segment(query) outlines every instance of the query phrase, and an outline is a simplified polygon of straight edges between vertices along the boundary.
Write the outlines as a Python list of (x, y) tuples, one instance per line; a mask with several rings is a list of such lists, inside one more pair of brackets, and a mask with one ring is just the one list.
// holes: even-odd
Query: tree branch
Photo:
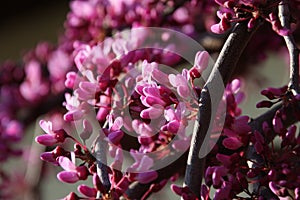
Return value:
[[(199, 101), (199, 108), (198, 121), (195, 126), (190, 147), (185, 176), (185, 183), (191, 190), (194, 194), (200, 198), (200, 191), (203, 175), (205, 162), (205, 158), (199, 158), (199, 155), (202, 145), (207, 145), (204, 140), (209, 132), (209, 128), (213, 121), (216, 109), (222, 97), (224, 90), (224, 85), (227, 84), (236, 68), (237, 62), (248, 42), (258, 26), (254, 29), (248, 32), (247, 23), (238, 23), (226, 41), (209, 77), (201, 93)], [(223, 87), (220, 87), (220, 81), (224, 84)], [(211, 95), (214, 95), (212, 99)]]
[[(280, 104), (274, 107), (258, 117), (252, 120), (249, 124), (251, 128), (253, 131), (256, 130), (261, 133), (263, 134), (262, 124), (265, 122), (267, 122), (269, 126), (269, 127), (273, 127), (272, 123), (273, 117), (274, 117), (276, 112), (283, 106), (281, 102)], [(282, 120), (283, 125), (284, 127), (288, 127), (298, 121), (299, 120), (295, 117), (295, 113), (300, 112), (300, 103), (296, 104), (298, 105), (289, 104), (289, 105), (285, 107), (285, 112), (286, 116), (285, 120)], [(273, 129), (269, 134), (270, 135), (264, 135), (265, 139), (265, 140), (268, 144), (276, 135), (276, 134)]]
[[(298, 95), (299, 91), (299, 49), (298, 49), (295, 41), (293, 36), (290, 32), (287, 36), (283, 36), (284, 39), (289, 52), (290, 59), (290, 80), (289, 87), (294, 90)], [(278, 7), (279, 20), (280, 19), (282, 27), (288, 30), (290, 29), (290, 19), (291, 19), (289, 7), (288, 0), (282, 0)]]
[[(95, 143), (94, 152), (97, 162), (97, 173), (102, 183), (108, 192), (110, 189), (111, 185), (110, 180), (108, 174), (107, 157), (106, 158), (107, 143), (102, 139), (99, 137), (98, 137)], [(96, 198), (100, 198), (100, 193), (98, 193)]]

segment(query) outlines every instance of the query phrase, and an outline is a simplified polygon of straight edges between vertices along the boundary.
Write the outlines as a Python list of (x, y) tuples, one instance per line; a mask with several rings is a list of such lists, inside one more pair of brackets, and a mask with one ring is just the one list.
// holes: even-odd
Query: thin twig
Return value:
[[(293, 36), (290, 32), (288, 35), (284, 36), (283, 37), (285, 41), (286, 45), (288, 49), (290, 58), (289, 57), (290, 63), (290, 80), (289, 87), (294, 90), (298, 95), (299, 91), (299, 49), (298, 49), (295, 41)], [(290, 24), (291, 18), (290, 13), (288, 0), (282, 0), (278, 7), (279, 20), (280, 19), (282, 27), (289, 30), (290, 28)]]
[[(249, 124), (252, 130), (256, 130), (261, 133), (263, 134), (262, 124), (265, 122), (270, 126), (268, 127), (273, 127), (272, 122), (276, 112), (283, 106), (281, 102), (280, 104), (274, 107), (256, 118), (252, 120)], [(298, 105), (291, 105), (291, 104), (285, 107), (285, 111), (286, 117), (282, 122), (284, 127), (288, 127), (298, 121), (297, 117), (295, 117), (295, 113), (300, 112), (300, 103), (296, 104)], [(265, 135), (264, 135), (266, 143), (270, 143), (273, 138), (274, 138), (276, 134), (273, 130), (267, 136)]]
[[(213, 121), (216, 109), (222, 97), (224, 90), (224, 86), (227, 84), (236, 68), (237, 62), (248, 42), (258, 26), (254, 29), (248, 32), (247, 23), (239, 23), (233, 30), (226, 41), (209, 77), (201, 93), (199, 101), (199, 108), (198, 121), (196, 124), (193, 134), (188, 158), (185, 176), (185, 183), (191, 190), (194, 194), (200, 198), (200, 191), (204, 170), (205, 158), (199, 158), (199, 155), (202, 145), (207, 145), (204, 141)], [(223, 83), (223, 87), (220, 87), (220, 81)], [(212, 95), (214, 95), (212, 99)]]

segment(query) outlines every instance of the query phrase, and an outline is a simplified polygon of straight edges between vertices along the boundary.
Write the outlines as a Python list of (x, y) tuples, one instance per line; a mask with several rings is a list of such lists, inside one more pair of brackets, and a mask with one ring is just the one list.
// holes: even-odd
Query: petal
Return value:
[(119, 130), (122, 128), (123, 124), (123, 118), (121, 117), (117, 117), (113, 123), (112, 127), (111, 128), (112, 131)]
[(183, 193), (183, 188), (174, 184), (171, 185), (171, 190), (178, 195), (180, 195), (180, 197)]
[(164, 112), (164, 111), (163, 107), (157, 104), (156, 103), (155, 107), (151, 107), (143, 110), (140, 114), (141, 117), (145, 119), (156, 119), (160, 117)]
[(174, 87), (178, 86), (177, 78), (174, 74), (170, 74), (168, 77), (170, 82)]
[(76, 167), (74, 163), (72, 162), (71, 161), (69, 158), (63, 156), (59, 156), (58, 158), (58, 162), (63, 169), (67, 171), (72, 171), (77, 173), (76, 171)]
[(223, 32), (220, 28), (220, 24), (218, 23), (219, 24), (215, 24), (211, 26), (211, 30), (213, 33), (220, 34), (224, 32), (224, 30)]
[(166, 104), (166, 102), (161, 99), (160, 96), (146, 96), (144, 100), (149, 106), (154, 106), (156, 104), (160, 104), (158, 105), (165, 106)]
[(195, 57), (194, 65), (197, 66), (198, 71), (200, 74), (207, 68), (209, 61), (209, 55), (207, 51), (198, 51)]
[(168, 131), (170, 131), (172, 133), (176, 134), (178, 131), (180, 126), (180, 122), (176, 120), (174, 120), (170, 122), (167, 124)]
[(77, 189), (79, 192), (88, 197), (93, 198), (93, 197), (95, 198), (97, 194), (97, 190), (94, 188), (92, 188), (83, 184), (82, 184), (78, 186)]
[(152, 73), (153, 80), (154, 78), (156, 81), (162, 85), (168, 85), (170, 84), (168, 79), (168, 75), (167, 74), (163, 72), (158, 69), (154, 69)]
[(183, 98), (186, 98), (190, 96), (190, 91), (187, 85), (180, 85), (177, 89), (178, 94)]
[(43, 153), (42, 153), (40, 157), (41, 159), (41, 160), (52, 163), (55, 165), (59, 165), (58, 164), (55, 157), (52, 152), (45, 152)]
[(137, 178), (136, 178), (140, 183), (145, 184), (150, 182), (154, 180), (158, 177), (158, 175), (156, 171), (151, 171), (147, 172), (138, 174)]
[(42, 129), (48, 134), (52, 134), (53, 133), (52, 130), (52, 122), (50, 121), (40, 120), (39, 124)]
[(144, 155), (140, 161), (140, 162), (139, 166), (137, 170), (138, 172), (142, 172), (146, 171), (153, 166), (154, 162), (153, 159), (145, 155)]
[(234, 79), (230, 84), (232, 92), (235, 93), (237, 93), (240, 89), (241, 85), (241, 81), (238, 79)]
[(54, 135), (45, 134), (43, 135), (37, 136), (35, 139), (36, 142), (43, 145), (47, 146), (51, 146), (57, 143), (58, 142), (55, 137)]
[(89, 94), (93, 94), (96, 95), (96, 91), (97, 92), (99, 88), (97, 84), (96, 83), (92, 83), (87, 81), (82, 81), (84, 82), (80, 82), (79, 87), (83, 90)]
[(190, 144), (191, 143), (187, 140), (176, 140), (172, 145), (172, 147), (176, 150), (180, 151), (184, 151), (188, 149)]
[(229, 149), (234, 150), (238, 149), (239, 148), (243, 145), (243, 143), (235, 137), (227, 137), (229, 138), (225, 138), (222, 143), (223, 143), (224, 146)]
[(115, 131), (114, 131), (110, 133), (109, 132), (108, 138), (112, 143), (116, 145), (119, 144), (124, 135), (123, 131), (119, 130)]
[(57, 177), (58, 179), (63, 182), (70, 183), (77, 183), (75, 182), (79, 181), (79, 179), (76, 172), (63, 171), (59, 173), (58, 172)]
[(82, 118), (83, 116), (83, 112), (80, 110), (72, 110), (68, 112), (63, 116), (65, 121), (69, 122), (74, 121), (76, 121)]

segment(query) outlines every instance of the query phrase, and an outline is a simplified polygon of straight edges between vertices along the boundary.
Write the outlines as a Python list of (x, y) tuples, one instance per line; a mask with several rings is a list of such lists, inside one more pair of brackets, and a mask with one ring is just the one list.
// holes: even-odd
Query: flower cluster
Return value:
[(251, 29), (256, 26), (254, 25), (260, 22), (258, 20), (264, 19), (272, 24), (272, 27), (274, 31), (283, 36), (288, 34), (290, 30), (283, 28), (277, 16), (277, 7), (280, 1), (275, 1), (271, 7), (266, 0), (249, 1), (239, 0), (215, 0), (222, 8), (216, 13), (220, 19), (219, 23), (212, 26), (211, 30), (216, 33), (222, 33), (226, 31), (231, 28), (231, 23), (234, 22), (248, 21), (248, 28)]
[[(210, 161), (206, 170), (205, 179), (205, 185), (202, 186), (202, 199), (210, 199), (210, 191), (213, 187), (216, 191), (212, 199), (225, 199), (243, 198), (241, 197), (264, 199), (263, 188), (269, 188), (274, 198), (275, 197), (295, 199), (299, 198), (299, 137), (296, 133), (297, 128), (294, 124), (287, 128), (283, 126), (289, 105), (296, 109), (297, 99), (297, 94), (295, 97), (285, 86), (281, 88), (269, 88), (262, 91), (262, 94), (272, 100), (277, 99), (283, 103), (282, 108), (277, 111), (273, 119), (271, 124), (264, 122), (262, 126), (262, 133), (257, 130), (251, 131), (248, 117), (228, 116), (223, 131), (220, 143), (211, 153), (209, 159)], [(249, 157), (247, 150), (252, 147), (257, 157)], [(269, 107), (270, 101), (263, 101), (258, 103), (258, 107), (264, 106)], [(295, 110), (291, 113), (296, 117), (298, 112)], [(275, 136), (275, 135), (279, 136), (279, 145)], [(251, 190), (250, 188), (254, 188), (259, 184), (258, 189)]]
[[(131, 35), (137, 40), (124, 40), (120, 34), (114, 38), (108, 39), (99, 45), (91, 46), (84, 44), (78, 44), (74, 61), (80, 73), (68, 72), (65, 83), (66, 87), (75, 90), (73, 95), (66, 93), (66, 100), (64, 104), (68, 112), (63, 116), (65, 123), (74, 124), (73, 128), (67, 132), (62, 129), (52, 130), (52, 123), (43, 120), (39, 123), (46, 133), (36, 138), (38, 143), (48, 146), (58, 146), (51, 152), (46, 152), (40, 157), (44, 160), (60, 166), (65, 170), (57, 175), (59, 180), (69, 183), (85, 180), (88, 176), (98, 176), (95, 171), (96, 163), (95, 148), (84, 145), (92, 138), (92, 133), (96, 131), (88, 117), (94, 115), (97, 126), (101, 127), (99, 137), (108, 144), (108, 153), (114, 160), (109, 169), (111, 186), (109, 192), (98, 187), (90, 188), (86, 186), (79, 186), (78, 191), (87, 197), (95, 197), (99, 191), (102, 196), (111, 195), (117, 200), (128, 189), (129, 185), (135, 181), (144, 184), (152, 182), (158, 178), (157, 166), (158, 160), (166, 159), (171, 152), (183, 154), (189, 146), (190, 138), (186, 131), (191, 121), (195, 121), (197, 114), (197, 101), (198, 95), (193, 85), (194, 80), (201, 77), (201, 73), (206, 69), (209, 63), (209, 56), (207, 52), (197, 52), (194, 67), (189, 70), (183, 69), (181, 74), (168, 74), (159, 68), (159, 63), (171, 63), (167, 60), (177, 60), (177, 55), (157, 49), (151, 54), (148, 49), (135, 51), (139, 36), (132, 30)], [(123, 159), (126, 148), (135, 161), (122, 173)], [(74, 151), (68, 151), (59, 145), (68, 138), (75, 142)], [(75, 166), (75, 158), (84, 161), (85, 165)], [(76, 139), (74, 133), (79, 132), (78, 125), (84, 129), (78, 133), (82, 143)], [(130, 143), (138, 142), (137, 148), (130, 147)]]
[[(279, 1), (217, 0), (166, 1), (148, 0), (143, 1), (129, 0), (75, 0), (70, 3), (70, 11), (65, 22), (65, 31), (56, 47), (43, 41), (25, 55), (22, 64), (4, 63), (0, 69), (0, 189), (4, 191), (0, 193), (0, 198), (13, 198), (13, 193), (8, 187), (15, 182), (2, 168), (2, 164), (12, 156), (20, 155), (21, 151), (15, 147), (15, 143), (20, 141), (28, 125), (42, 115), (47, 114), (39, 124), (46, 134), (35, 137), (37, 143), (47, 146), (47, 152), (42, 153), (41, 159), (64, 169), (56, 175), (61, 182), (70, 183), (85, 182), (77, 187), (79, 194), (72, 192), (64, 199), (75, 200), (86, 198), (99, 199), (146, 199), (149, 195), (162, 189), (169, 180), (174, 181), (186, 163), (186, 153), (189, 148), (192, 130), (198, 115), (198, 101), (202, 89), (203, 73), (209, 65), (209, 54), (205, 51), (196, 52), (194, 66), (186, 68), (180, 65), (186, 61), (175, 53), (177, 46), (169, 43), (173, 38), (167, 32), (150, 48), (139, 49), (155, 32), (152, 28), (145, 31), (133, 28), (144, 27), (164, 27), (178, 31), (196, 39), (204, 44), (222, 43), (218, 36), (206, 33), (210, 29), (216, 33), (224, 33), (236, 22), (247, 22), (249, 31), (262, 19), (270, 22), (274, 31), (283, 37), (291, 31), (282, 27), (277, 16)], [(261, 127), (251, 127), (251, 119), (243, 114), (238, 105), (244, 99), (240, 80), (234, 78), (226, 87), (212, 130), (210, 145), (211, 152), (206, 159), (205, 182), (201, 187), (201, 199), (264, 199), (262, 190), (268, 189), (274, 195), (283, 198), (300, 199), (299, 158), (300, 137), (295, 124), (291, 124), (286, 120), (289, 115), (300, 121), (298, 105), (300, 97), (287, 87), (266, 89), (260, 93), (269, 99), (258, 103), (256, 108), (271, 108), (275, 103), (283, 105), (275, 113), (271, 121), (265, 121)], [(277, 50), (282, 45), (276, 34), (265, 34), (259, 33), (246, 50), (247, 59), (239, 59), (243, 62), (263, 59), (265, 50)], [(172, 185), (171, 189), (185, 200), (200, 199), (187, 186), (183, 187)], [(132, 197), (131, 187), (139, 184), (146, 187), (138, 197)], [(300, 12), (295, 12), (300, 2), (290, 1), (292, 13), (297, 19)], [(249, 151), (254, 151), (261, 161), (248, 157)], [(221, 7), (217, 14), (220, 21), (217, 25), (214, 17), (217, 5)], [(166, 69), (164, 65), (182, 68), (178, 73), (174, 68)], [(191, 50), (182, 43), (179, 47), (186, 51)], [(64, 98), (63, 105), (67, 111), (63, 114), (60, 106)], [(218, 51), (218, 48), (211, 47), (210, 51)], [(128, 28), (127, 35), (120, 32)], [(266, 33), (266, 27), (262, 27), (261, 32)], [(170, 167), (165, 167), (171, 163), (175, 164)], [(103, 173), (107, 173), (108, 181)], [(26, 184), (23, 178), (21, 184)], [(69, 144), (74, 144), (73, 149)]]

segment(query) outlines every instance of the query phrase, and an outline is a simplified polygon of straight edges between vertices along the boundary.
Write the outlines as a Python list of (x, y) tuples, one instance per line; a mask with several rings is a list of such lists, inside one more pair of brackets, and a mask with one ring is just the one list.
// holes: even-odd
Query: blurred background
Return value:
[[(58, 36), (63, 32), (63, 24), (69, 9), (69, 0), (25, 0), (21, 1), (3, 1), (0, 10), (0, 63), (9, 60), (21, 61), (23, 53), (34, 47), (39, 42), (44, 41), (48, 41), (55, 44), (58, 40)], [(269, 59), (259, 65), (262, 65), (255, 68), (244, 78), (245, 82), (244, 89), (248, 96), (242, 105), (244, 113), (253, 117), (257, 116), (260, 113), (266, 111), (263, 109), (254, 109), (258, 100), (262, 98), (259, 92), (263, 88), (272, 86), (277, 87), (286, 84), (288, 80), (288, 70), (284, 67), (285, 61), (280, 58), (273, 55), (269, 55)], [(41, 198), (47, 200), (58, 199), (64, 197), (74, 188), (74, 185), (61, 184), (56, 178), (56, 174), (59, 168), (52, 166), (52, 171), (44, 174), (45, 178), (41, 183)], [(37, 145), (33, 141), (34, 134), (40, 134), (41, 130), (33, 123), (30, 130), (28, 130), (23, 144), (28, 146), (32, 144)], [(7, 168), (11, 170), (28, 171), (34, 171), (36, 169), (28, 169), (20, 163), (14, 161), (7, 164)], [(165, 194), (161, 196), (156, 195), (150, 199), (178, 199), (178, 197), (171, 194)], [(33, 160), (39, 160), (39, 155), (34, 155)], [(20, 199), (31, 199), (28, 197), (20, 197)], [(38, 177), (31, 177), (33, 180)]]
[(32, 48), (40, 41), (47, 41), (56, 43), (59, 34), (63, 32), (63, 24), (68, 11), (69, 1), (67, 0), (28, 0), (18, 1), (12, 0), (14, 1), (5, 1), (1, 2), (0, 13), (0, 63), (8, 59), (16, 60), (20, 60), (22, 53), (23, 53)]

